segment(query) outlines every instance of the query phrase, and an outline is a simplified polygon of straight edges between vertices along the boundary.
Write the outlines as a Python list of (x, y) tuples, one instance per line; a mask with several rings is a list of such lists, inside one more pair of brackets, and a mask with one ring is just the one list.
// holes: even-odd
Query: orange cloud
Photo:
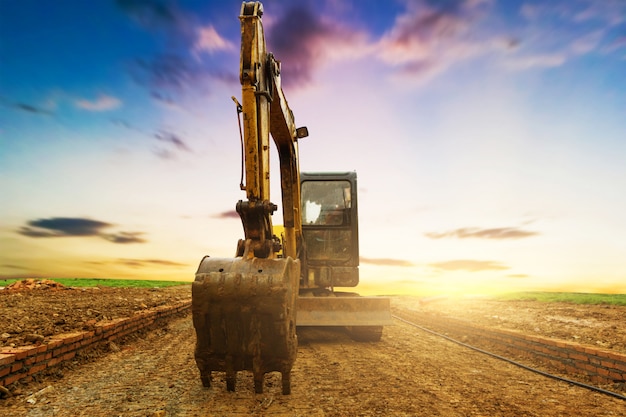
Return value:
[(152, 267), (156, 265), (161, 266), (169, 266), (176, 267), (181, 266), (185, 266), (187, 265), (171, 261), (159, 259), (118, 259), (117, 263), (132, 267)]
[(390, 266), (396, 266), (407, 267), (414, 266), (414, 264), (407, 260), (398, 259), (382, 258), (371, 258), (361, 257), (359, 262), (363, 263), (375, 265)]
[(464, 270), (472, 272), (491, 270), (505, 270), (510, 268), (496, 261), (468, 260), (450, 260), (452, 261), (447, 261), (429, 264), (429, 266), (442, 270), (449, 271)]

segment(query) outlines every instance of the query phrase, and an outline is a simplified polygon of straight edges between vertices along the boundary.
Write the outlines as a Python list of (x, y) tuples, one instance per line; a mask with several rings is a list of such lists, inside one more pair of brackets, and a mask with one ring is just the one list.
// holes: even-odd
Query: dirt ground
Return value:
[(602, 305), (584, 305), (568, 303), (550, 303), (534, 301), (501, 301), (485, 298), (441, 298), (416, 300), (411, 297), (397, 297), (394, 301), (395, 306), (429, 315), (450, 317), (467, 321), (472, 324), (488, 328), (515, 330), (528, 334), (569, 341), (615, 351), (626, 353), (626, 327), (624, 323), (626, 316), (626, 306)]
[[(261, 416), (545, 416), (626, 416), (626, 401), (604, 395), (541, 376), (462, 347), (399, 322), (385, 329), (382, 340), (377, 343), (355, 343), (341, 331), (311, 328), (299, 329), (298, 356), (292, 374), (292, 395), (282, 396), (279, 374), (267, 375), (264, 394), (255, 394), (250, 373), (239, 372), (236, 392), (226, 392), (223, 375), (216, 373), (212, 387), (203, 389), (193, 357), (195, 335), (190, 315), (170, 321), (165, 327), (120, 345), (118, 350), (99, 355), (85, 363), (66, 366), (29, 384), (11, 386), (11, 396), (0, 400), (0, 413), (15, 416)], [(392, 300), (393, 311), (410, 314), (443, 314), (470, 320), (484, 326), (513, 329), (623, 351), (626, 335), (623, 323), (626, 307), (582, 306), (528, 302), (504, 302), (470, 299), (440, 300), (424, 303), (413, 297), (397, 297)], [(64, 332), (86, 328), (93, 319), (121, 317), (149, 307), (190, 298), (190, 286), (160, 289), (110, 289), (34, 290), (18, 293), (0, 291), (0, 307), (3, 317), (0, 333), (11, 334), (4, 343), (22, 345), (25, 335)]]
[(102, 286), (91, 288), (68, 288), (52, 281), (34, 281), (11, 286), (0, 291), (0, 309), (2, 313), (2, 321), (0, 325), (0, 348), (4, 346), (14, 347), (33, 344), (45, 343), (52, 335), (92, 329), (95, 323), (106, 320), (129, 317), (136, 313), (146, 309), (191, 299), (190, 285), (159, 288), (115, 288)]

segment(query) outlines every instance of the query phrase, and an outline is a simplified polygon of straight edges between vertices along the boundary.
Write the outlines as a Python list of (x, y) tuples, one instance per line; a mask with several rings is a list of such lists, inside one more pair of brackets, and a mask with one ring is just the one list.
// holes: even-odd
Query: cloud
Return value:
[(470, 238), (495, 239), (519, 239), (534, 236), (539, 234), (538, 232), (530, 231), (512, 227), (504, 227), (502, 228), (490, 228), (486, 229), (476, 228), (461, 228), (440, 233), (434, 232), (425, 233), (426, 236), (432, 239), (451, 238), (457, 238), (461, 239)]
[(160, 131), (154, 135), (156, 139), (173, 145), (179, 150), (190, 152), (191, 150), (187, 145), (184, 140), (174, 133), (166, 131)]
[(104, 234), (100, 236), (114, 243), (122, 244), (135, 243), (144, 243), (147, 241), (139, 236), (144, 234), (140, 232), (120, 232), (116, 234)]
[(163, 54), (149, 60), (140, 58), (135, 61), (134, 76), (135, 80), (143, 84), (151, 85), (162, 88), (170, 88), (179, 89), (189, 84), (198, 77), (199, 69), (191, 66), (189, 61), (180, 55), (170, 54)]
[(155, 265), (159, 266), (174, 267), (187, 266), (187, 264), (184, 264), (167, 260), (157, 259), (127, 259), (121, 258), (116, 261), (116, 263), (132, 267), (154, 267)]
[(579, 37), (572, 42), (570, 46), (571, 52), (576, 55), (582, 55), (590, 52), (596, 49), (602, 40), (605, 34), (605, 30), (596, 30)]
[(222, 51), (237, 50), (236, 46), (231, 42), (220, 35), (212, 25), (207, 26), (196, 29), (197, 37), (192, 49), (195, 53), (206, 52), (210, 54), (217, 51)]
[(175, 102), (180, 101), (177, 95), (199, 92), (204, 95), (209, 88), (212, 80), (236, 83), (239, 79), (234, 70), (229, 73), (220, 69), (221, 60), (206, 62), (200, 59), (201, 53), (211, 54), (217, 51), (235, 51), (239, 49), (227, 39), (218, 33), (214, 26), (209, 24), (198, 24), (198, 18), (193, 13), (181, 9), (177, 3), (169, 1), (127, 0), (117, 0), (118, 7), (136, 23), (159, 37), (159, 45), (162, 37), (167, 38), (167, 43), (149, 56), (136, 57), (128, 64), (127, 69), (132, 79), (140, 85), (148, 88), (154, 99), (169, 106), (181, 107)]
[(177, 102), (171, 97), (173, 96), (160, 92), (156, 91), (152, 91), (150, 94), (153, 99), (167, 107), (174, 109), (178, 109), (180, 108)]
[(505, 270), (510, 268), (495, 261), (469, 260), (452, 260), (448, 261), (435, 263), (430, 263), (429, 266), (442, 270), (449, 271), (465, 270), (466, 271), (475, 272), (491, 270)]
[(503, 67), (510, 70), (517, 71), (527, 70), (537, 68), (552, 68), (561, 66), (566, 62), (567, 58), (566, 54), (562, 53), (551, 53), (549, 54), (539, 54), (523, 56), (512, 57), (504, 60), (502, 64)]
[(604, 49), (608, 52), (613, 52), (622, 49), (626, 49), (626, 36), (622, 36), (615, 39)]
[(0, 103), (6, 107), (16, 110), (24, 112), (38, 115), (53, 116), (54, 113), (44, 108), (21, 102), (12, 102), (0, 96)]
[(537, 68), (551, 68), (563, 65), (569, 60), (588, 54), (596, 52), (610, 52), (610, 46), (606, 45), (606, 36), (626, 21), (626, 2), (619, 0), (598, 1), (594, 0), (582, 0), (574, 2), (542, 2), (534, 4), (525, 3), (520, 7), (519, 12), (528, 25), (520, 30), (525, 32), (527, 47), (532, 52), (527, 52), (526, 56), (514, 57), (510, 60), (505, 60), (503, 67), (514, 70), (523, 70)]
[(29, 270), (29, 268), (20, 265), (10, 264), (2, 264), (4, 265), (0, 265), (3, 268), (8, 269), (25, 270)]
[(410, 267), (415, 265), (407, 260), (398, 259), (384, 258), (372, 258), (360, 257), (360, 262), (362, 263), (383, 266), (391, 266)]
[(217, 214), (213, 216), (214, 218), (227, 219), (233, 218), (238, 219), (240, 218), (239, 214), (234, 210), (229, 210)]
[(527, 278), (530, 276), (526, 274), (509, 274), (505, 276), (508, 278)]
[(150, 28), (165, 26), (175, 25), (177, 21), (177, 13), (164, 2), (157, 0), (116, 0), (116, 3), (119, 8), (142, 26)]
[(112, 110), (121, 106), (122, 102), (118, 99), (114, 97), (106, 95), (100, 95), (97, 99), (90, 101), (91, 100), (82, 99), (76, 100), (75, 103), (76, 107), (85, 110), (98, 112)]
[(306, 4), (299, 3), (289, 9), (276, 21), (272, 23), (266, 34), (268, 47), (283, 64), (281, 70), (283, 77), (283, 84), (292, 88), (312, 82), (313, 72), (332, 60), (358, 56), (366, 45), (364, 33), (352, 30), (333, 20), (321, 17), (313, 12)]
[(425, 1), (409, 3), (406, 12), (398, 16), (392, 28), (385, 33), (377, 45), (379, 59), (397, 69), (399, 73), (418, 81), (425, 81), (446, 70), (456, 63), (480, 55), (493, 49), (493, 44), (480, 39), (473, 38), (475, 28), (486, 10), (492, 5), (493, 1), (467, 0), (468, 1), (432, 3)]
[(146, 133), (129, 122), (125, 120), (117, 118), (114, 118), (110, 120), (114, 125), (122, 127), (126, 129), (144, 134)]
[(101, 221), (84, 218), (52, 217), (54, 218), (32, 220), (27, 222), (27, 226), (22, 226), (17, 232), (25, 236), (36, 238), (75, 237), (89, 237), (94, 236), (103, 238), (114, 243), (143, 243), (147, 241), (138, 237), (143, 233), (135, 232), (120, 232), (112, 234), (105, 233), (102, 231), (115, 225)]
[(84, 218), (74, 218), (56, 217), (54, 218), (32, 220), (27, 223), (28, 225), (21, 228), (20, 233), (27, 236), (34, 237), (48, 237), (71, 236), (91, 236), (100, 234), (101, 229), (110, 227), (113, 224)]

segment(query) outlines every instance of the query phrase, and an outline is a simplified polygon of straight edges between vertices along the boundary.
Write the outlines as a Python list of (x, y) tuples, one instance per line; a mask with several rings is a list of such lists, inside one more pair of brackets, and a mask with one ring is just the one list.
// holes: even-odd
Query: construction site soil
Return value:
[[(11, 384), (0, 397), (0, 415), (20, 416), (298, 416), (626, 416), (626, 401), (533, 373), (451, 342), (398, 321), (384, 330), (382, 341), (375, 343), (356, 343), (340, 330), (313, 328), (298, 329), (298, 356), (292, 372), (292, 395), (281, 395), (280, 375), (272, 373), (266, 377), (264, 394), (255, 394), (251, 374), (239, 372), (236, 392), (227, 392), (223, 374), (215, 373), (212, 388), (202, 387), (193, 356), (195, 337), (190, 314), (173, 319), (160, 328), (110, 343), (80, 355), (71, 362), (36, 376), (34, 382)], [(138, 311), (191, 299), (190, 285), (164, 288), (66, 288), (48, 285), (43, 287), (0, 290), (0, 347), (44, 343), (52, 335), (89, 329), (99, 321), (131, 316)], [(402, 296), (392, 298), (392, 310), (419, 324), (427, 317), (442, 316), (461, 319), (486, 328), (516, 330), (529, 334), (569, 341), (622, 353), (626, 352), (626, 307), (460, 298), (431, 300), (427, 303), (416, 297)], [(626, 395), (626, 389), (622, 384), (604, 388)]]

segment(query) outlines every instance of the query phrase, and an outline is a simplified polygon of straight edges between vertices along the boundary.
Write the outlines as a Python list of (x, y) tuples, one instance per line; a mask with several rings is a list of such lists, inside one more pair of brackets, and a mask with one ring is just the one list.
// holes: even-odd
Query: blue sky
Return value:
[[(277, 1), (265, 1), (264, 25), (269, 49), (282, 61), (283, 87), (298, 124), (308, 126), (311, 136), (300, 141), (301, 168), (305, 171), (356, 170), (359, 176), (362, 291), (371, 293), (392, 292), (433, 293), (538, 290), (626, 292), (626, 76), (626, 3), (620, 0), (532, 1)], [(191, 279), (201, 256), (232, 256), (243, 233), (239, 220), (231, 215), (236, 202), (246, 196), (239, 189), (239, 139), (233, 95), (239, 97), (240, 1), (101, 0), (90, 2), (65, 0), (54, 2), (0, 0), (0, 276), (105, 277)], [(274, 186), (273, 201), (280, 203), (279, 188)]]

